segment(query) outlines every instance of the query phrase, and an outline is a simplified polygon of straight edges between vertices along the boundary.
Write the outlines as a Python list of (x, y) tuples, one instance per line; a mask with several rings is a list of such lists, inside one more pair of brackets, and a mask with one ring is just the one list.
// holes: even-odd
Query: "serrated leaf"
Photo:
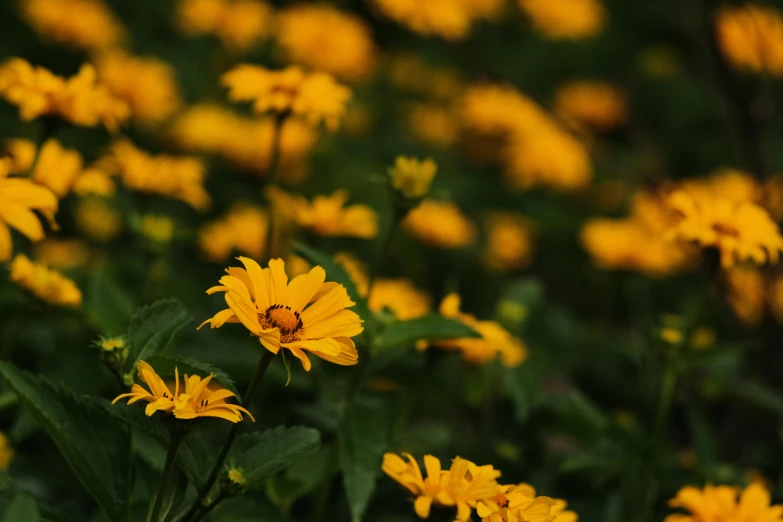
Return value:
[(106, 269), (98, 272), (90, 278), (85, 300), (84, 309), (92, 324), (105, 336), (116, 336), (125, 332), (128, 325), (128, 319), (132, 315), (135, 305), (131, 298), (116, 282)]
[(376, 337), (373, 343), (374, 348), (381, 350), (394, 347), (410, 345), (419, 340), (431, 340), (465, 338), (475, 338), (480, 336), (473, 329), (459, 321), (436, 314), (432, 314), (419, 318), (391, 323)]
[(0, 373), (48, 433), (78, 478), (111, 520), (118, 521), (122, 519), (126, 489), (125, 463), (128, 457), (128, 433), (126, 428), (93, 402), (78, 398), (70, 391), (21, 370), (8, 363), (0, 362)]
[(16, 494), (6, 509), (3, 518), (3, 522), (37, 522), (41, 521), (41, 517), (36, 500), (27, 493), (21, 492)]
[(214, 374), (212, 381), (218, 383), (227, 389), (231, 391), (237, 396), (236, 401), (239, 402), (239, 395), (234, 382), (226, 372), (210, 364), (191, 358), (184, 358), (170, 357), (159, 355), (145, 359), (155, 370), (158, 375), (172, 377), (172, 383), (175, 372), (174, 371), (176, 366), (181, 379), (184, 374), (195, 375), (205, 377), (210, 374)]
[(320, 435), (318, 431), (312, 428), (279, 426), (265, 431), (242, 435), (237, 440), (228, 461), (228, 466), (234, 466), (242, 470), (247, 486), (251, 488), (261, 488), (265, 478), (291, 465), (297, 459), (314, 452), (320, 447)]
[(125, 373), (134, 371), (138, 361), (156, 355), (162, 354), (173, 340), (176, 334), (193, 319), (179, 300), (165, 299), (137, 309), (132, 318), (128, 332), (129, 346), (129, 352), (125, 367)]
[(338, 430), (340, 453), (340, 460), (343, 473), (343, 480), (353, 522), (361, 522), (375, 487), (376, 479), (380, 472), (383, 456), (390, 445), (396, 410), (389, 399), (372, 395), (361, 395), (356, 397), (348, 408)]

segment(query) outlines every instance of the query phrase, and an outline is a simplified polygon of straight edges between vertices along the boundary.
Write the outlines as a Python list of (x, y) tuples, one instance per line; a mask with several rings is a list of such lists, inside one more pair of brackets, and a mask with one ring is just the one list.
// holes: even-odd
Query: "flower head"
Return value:
[(431, 159), (420, 160), (412, 158), (397, 156), (394, 166), (390, 171), (391, 182), (394, 189), (407, 198), (420, 198), (425, 196), (429, 192), (430, 186), (437, 172), (437, 164)]
[(442, 482), (445, 489), (457, 508), (457, 519), (461, 521), (470, 520), (471, 508), (476, 508), (479, 502), (492, 497), (497, 494), (498, 490), (497, 478), (502, 474), (490, 465), (479, 466), (465, 459), (457, 457), (453, 460), (448, 473), (444, 475)]
[(180, 0), (177, 9), (177, 24), (183, 33), (190, 35), (212, 34), (216, 36), (225, 48), (234, 51), (242, 52), (250, 50), (256, 43), (269, 35), (273, 26), (274, 15), (271, 7), (266, 3), (254, 0)]
[(115, 46), (123, 40), (126, 32), (120, 22), (104, 2), (100, 0), (27, 0), (21, 2), (23, 17), (43, 38), (75, 48), (91, 50)]
[(169, 242), (174, 235), (176, 224), (172, 218), (166, 215), (145, 214), (140, 218), (139, 229), (140, 234), (152, 242), (161, 244)]
[(49, 269), (43, 265), (35, 263), (22, 254), (18, 254), (10, 264), (10, 279), (21, 287), (28, 291), (37, 298), (53, 305), (76, 308), (81, 307), (82, 297), (81, 292), (74, 282), (55, 270)]
[(406, 229), (423, 242), (441, 248), (459, 248), (464, 247), (472, 243), (476, 235), (476, 227), (461, 211), (454, 203), (429, 200), (425, 200), (421, 205), (409, 212), (404, 221)]
[(378, 9), (387, 17), (404, 25), (415, 33), (426, 36), (438, 36), (448, 40), (460, 40), (467, 37), (474, 21), (482, 18), (494, 19), (503, 8), (503, 2), (499, 0), (430, 0), (426, 2), (418, 2), (414, 0), (372, 0)]
[[(82, 173), (83, 161), (82, 157), (78, 151), (66, 149), (56, 139), (48, 139), (42, 145), (35, 164), (31, 179), (37, 183), (50, 189), (58, 198), (62, 198), (69, 193), (76, 180)], [(28, 140), (15, 139), (8, 142), (8, 148), (14, 161), (13, 172), (24, 175), (32, 167), (37, 148), (34, 143)], [(34, 156), (30, 156), (28, 151), (32, 151)]]
[(429, 295), (415, 286), (407, 279), (388, 279), (378, 278), (373, 284), (368, 301), (369, 308), (374, 312), (381, 312), (387, 309), (391, 311), (397, 319), (402, 320), (412, 319), (426, 315), (431, 310), (431, 299)]
[(117, 209), (109, 201), (99, 198), (94, 198), (90, 197), (78, 202), (76, 209), (74, 218), (78, 229), (89, 238), (99, 242), (108, 242), (117, 236), (121, 231), (123, 227), (123, 220), (121, 215)]
[(477, 513), (481, 518), (482, 522), (552, 522), (556, 519), (556, 509), (557, 501), (551, 498), (543, 496), (536, 496), (535, 489), (525, 483), (520, 485), (500, 486), (496, 495), (477, 504)]
[(422, 518), (428, 518), (433, 503), (441, 505), (453, 505), (454, 503), (447, 495), (441, 485), (442, 474), (441, 463), (437, 458), (431, 455), (424, 455), (424, 462), (428, 477), (424, 478), (417, 462), (410, 454), (404, 453), (407, 462), (397, 455), (392, 453), (386, 453), (383, 460), (382, 469), (388, 476), (410, 491), (415, 496), (414, 509), (417, 515)]
[(597, 82), (581, 81), (566, 84), (560, 87), (555, 94), (555, 112), (567, 121), (604, 131), (613, 129), (624, 122), (627, 110), (624, 96), (620, 91), (611, 85)]
[(176, 419), (189, 420), (201, 417), (218, 417), (235, 423), (243, 420), (242, 413), (246, 414), (254, 421), (252, 414), (244, 408), (235, 404), (231, 404), (225, 401), (236, 394), (224, 388), (214, 386), (210, 389), (210, 382), (215, 375), (211, 374), (206, 378), (184, 375), (184, 390), (181, 385), (177, 368), (175, 368), (175, 386), (173, 394), (169, 387), (150, 365), (144, 361), (139, 361), (137, 368), (139, 378), (148, 386), (149, 390), (138, 384), (134, 383), (130, 392), (120, 395), (113, 400), (112, 405), (123, 398), (130, 398), (129, 405), (140, 400), (147, 402), (145, 412), (147, 416), (152, 416), (157, 410), (172, 414)]
[(199, 246), (209, 260), (217, 262), (225, 262), (230, 256), (234, 250), (252, 257), (259, 258), (264, 255), (264, 248), (268, 231), (268, 219), (265, 212), (258, 208), (247, 204), (239, 203), (231, 207), (227, 214), (215, 221), (203, 225), (199, 233)]
[(579, 39), (593, 36), (600, 32), (605, 22), (606, 14), (605, 10), (598, 0), (519, 0), (520, 7), (531, 19), (535, 28), (548, 38), (556, 40), (567, 39)]
[(735, 487), (722, 485), (717, 486), (707, 485), (702, 489), (692, 486), (683, 487), (674, 499), (670, 500), (669, 505), (674, 508), (680, 508), (688, 512), (688, 515), (674, 514), (667, 516), (664, 522), (770, 522), (783, 522), (783, 506), (777, 505), (771, 505), (770, 493), (761, 483), (754, 483), (743, 490)]
[(346, 106), (352, 95), (350, 89), (337, 83), (331, 76), (325, 73), (307, 73), (299, 67), (292, 66), (280, 71), (272, 71), (259, 66), (242, 64), (224, 74), (221, 79), (222, 84), (229, 88), (229, 99), (236, 102), (252, 101), (254, 113), (262, 114), (270, 112), (279, 115), (293, 114), (301, 117), (314, 125), (324, 121), (329, 130), (336, 130), (346, 111)]
[(487, 221), (487, 234), (486, 261), (489, 266), (496, 270), (518, 270), (526, 267), (531, 263), (533, 250), (532, 229), (530, 221), (520, 215), (509, 213), (498, 213), (490, 216)]
[(716, 19), (716, 35), (721, 51), (732, 65), (738, 68), (758, 72), (765, 72), (773, 76), (783, 76), (783, 17), (779, 11), (773, 8), (750, 3), (739, 6), (725, 8), (720, 10)]
[(333, 282), (325, 282), (326, 274), (321, 266), (314, 267), (308, 274), (297, 276), (289, 282), (282, 259), (274, 259), (269, 262), (269, 267), (263, 269), (252, 259), (239, 257), (245, 268), (232, 267), (226, 270), (227, 274), (220, 279), (220, 286), (210, 288), (207, 293), (223, 292), (229, 308), (221, 311), (200, 326), (209, 323), (212, 328), (218, 328), (227, 322), (240, 323), (258, 338), (264, 348), (276, 354), (283, 348), (301, 361), (305, 370), (309, 371), (311, 367), (307, 352), (339, 365), (355, 365), (358, 361), (358, 354), (351, 338), (363, 332), (362, 319), (354, 312), (346, 309), (354, 305), (343, 286)]
[(310, 203), (302, 195), (293, 195), (275, 187), (268, 187), (266, 194), (272, 205), (273, 210), (286, 220), (294, 223), (301, 228), (323, 236), (345, 236), (363, 238), (372, 238), (378, 235), (378, 221), (377, 214), (368, 206), (360, 204), (345, 205), (349, 197), (348, 191), (339, 190), (330, 195), (316, 195)]

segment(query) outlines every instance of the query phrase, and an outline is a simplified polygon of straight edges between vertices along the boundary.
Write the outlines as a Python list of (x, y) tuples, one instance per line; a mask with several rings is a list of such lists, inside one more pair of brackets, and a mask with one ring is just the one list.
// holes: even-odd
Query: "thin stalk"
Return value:
[[(270, 155), (270, 161), (268, 173), (268, 183), (273, 186), (277, 184), (278, 179), (281, 152), (280, 147), (283, 126), (287, 116), (286, 114), (278, 114), (275, 118)], [(272, 257), (272, 250), (274, 246), (274, 239), (276, 228), (275, 212), (270, 209), (268, 221), (268, 230), (265, 243), (264, 255), (270, 260)]]
[(226, 495), (221, 492), (217, 498), (211, 503), (207, 506), (202, 507), (193, 519), (193, 522), (199, 522), (205, 517), (226, 498)]
[(152, 522), (160, 522), (160, 516), (166, 491), (173, 471), (177, 453), (180, 445), (184, 437), (184, 432), (178, 429), (173, 429), (170, 433), (170, 441), (161, 481), (153, 506), (149, 520)]

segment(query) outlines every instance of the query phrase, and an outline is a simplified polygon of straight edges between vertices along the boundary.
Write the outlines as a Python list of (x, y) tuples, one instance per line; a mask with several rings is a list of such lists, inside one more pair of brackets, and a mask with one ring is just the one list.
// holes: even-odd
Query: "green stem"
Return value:
[[(278, 181), (281, 151), (280, 146), (283, 127), (288, 114), (280, 114), (275, 117), (273, 135), (271, 145), (269, 170), (268, 171), (268, 183), (271, 185), (276, 185)], [(270, 210), (269, 215), (268, 230), (265, 242), (264, 255), (271, 260), (274, 244), (275, 229), (276, 225), (275, 212)]]
[(134, 433), (133, 428), (129, 423), (128, 428), (128, 451), (127, 458), (128, 458), (126, 474), (126, 490), (125, 494), (126, 514), (126, 522), (131, 522), (132, 518), (132, 493), (133, 489), (134, 463)]
[(170, 431), (170, 441), (161, 481), (152, 509), (149, 522), (160, 522), (160, 516), (163, 504), (163, 500), (175, 466), (176, 456), (180, 445), (184, 437), (184, 432), (179, 429), (175, 428)]

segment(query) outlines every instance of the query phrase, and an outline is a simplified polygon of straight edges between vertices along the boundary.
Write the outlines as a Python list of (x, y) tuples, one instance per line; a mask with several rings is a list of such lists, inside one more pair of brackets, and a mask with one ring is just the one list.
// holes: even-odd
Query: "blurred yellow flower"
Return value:
[(336, 82), (333, 77), (325, 73), (306, 73), (300, 67), (292, 66), (280, 71), (272, 71), (259, 66), (244, 64), (238, 66), (221, 76), (221, 84), (229, 88), (229, 99), (236, 102), (253, 101), (253, 111), (259, 114), (272, 113), (282, 116), (293, 114), (300, 116), (310, 123), (316, 125), (323, 121), (332, 132), (338, 128), (352, 94), (350, 89)]
[(721, 51), (732, 65), (738, 68), (783, 77), (783, 17), (777, 9), (751, 3), (739, 6), (726, 7), (720, 10), (716, 19), (716, 35)]
[(695, 350), (701, 350), (713, 347), (715, 344), (717, 337), (715, 330), (711, 328), (702, 326), (697, 328), (693, 333), (691, 337), (691, 347)]
[(479, 133), (499, 136), (503, 136), (511, 133), (526, 122), (531, 122), (535, 124), (537, 120), (543, 120), (547, 117), (543, 110), (533, 101), (511, 86), (496, 84), (476, 84), (468, 87), (463, 94), (459, 108), (460, 116), (466, 127)]
[(412, 282), (404, 278), (390, 279), (379, 278), (374, 281), (368, 303), (370, 310), (377, 313), (389, 309), (398, 320), (408, 320), (426, 315), (431, 310), (431, 298), (426, 292), (414, 286)]
[(482, 18), (491, 20), (496, 18), (503, 8), (504, 0), (430, 0), (426, 2), (417, 2), (413, 0), (372, 0), (376, 7), (387, 17), (405, 26), (412, 31), (424, 36), (438, 36), (448, 40), (460, 40), (467, 37), (474, 21)]
[(668, 233), (669, 238), (698, 243), (702, 248), (715, 247), (720, 251), (722, 267), (727, 268), (733, 266), (735, 262), (750, 259), (759, 264), (776, 264), (783, 249), (783, 240), (777, 226), (766, 210), (750, 202), (737, 203), (728, 198), (705, 198), (686, 190), (678, 190), (669, 196), (668, 203), (672, 209), (679, 213), (680, 219)]
[(119, 50), (113, 50), (99, 54), (95, 60), (95, 65), (99, 80), (116, 96), (130, 106), (133, 117), (144, 123), (153, 124), (165, 120), (176, 112), (182, 104), (174, 69), (167, 63), (157, 58), (149, 57), (136, 57)]
[(667, 343), (672, 344), (678, 344), (682, 342), (683, 338), (683, 334), (681, 330), (677, 328), (673, 327), (666, 327), (661, 329), (659, 334), (661, 339)]
[(43, 228), (33, 211), (37, 210), (53, 223), (53, 217), (58, 208), (57, 198), (49, 189), (38, 185), (28, 179), (12, 177), (8, 176), (11, 166), (11, 160), (0, 158), (0, 262), (4, 262), (11, 258), (13, 250), (11, 235), (9, 227), (14, 228), (34, 242), (41, 241), (45, 235)]
[(123, 337), (113, 338), (101, 339), (98, 345), (100, 349), (107, 352), (111, 352), (119, 349), (119, 350), (123, 349), (126, 345), (126, 341)]
[(761, 204), (765, 192), (756, 179), (748, 172), (727, 168), (723, 168), (715, 171), (705, 178), (689, 179), (680, 183), (679, 187), (693, 194), (700, 199), (714, 199), (718, 198), (729, 199), (737, 204), (747, 202)]
[(597, 82), (581, 81), (564, 84), (558, 88), (554, 97), (555, 112), (567, 121), (604, 131), (610, 130), (623, 124), (627, 116), (627, 109), (624, 95), (620, 90), (611, 85)]
[(431, 104), (417, 104), (410, 107), (408, 114), (408, 123), (411, 134), (424, 143), (441, 148), (447, 148), (456, 142), (459, 132), (458, 123), (453, 110), (449, 107)]
[(219, 386), (211, 390), (209, 386), (214, 374), (204, 377), (184, 375), (184, 391), (180, 392), (180, 381), (177, 368), (175, 368), (175, 389), (173, 393), (163, 380), (148, 363), (140, 360), (137, 366), (139, 378), (148, 386), (149, 390), (138, 384), (134, 383), (130, 392), (119, 395), (112, 401), (112, 405), (121, 399), (129, 398), (128, 405), (141, 400), (148, 403), (145, 409), (145, 415), (150, 416), (159, 411), (172, 414), (176, 419), (189, 420), (201, 417), (213, 417), (220, 418), (236, 423), (243, 420), (243, 412), (255, 421), (251, 413), (241, 406), (225, 402), (236, 394)]
[(86, 236), (90, 239), (100, 242), (107, 242), (113, 239), (121, 232), (123, 224), (122, 216), (117, 209), (113, 207), (109, 201), (99, 198), (89, 197), (79, 202), (76, 208), (74, 218), (78, 229)]
[(327, 72), (345, 81), (356, 82), (368, 79), (374, 67), (376, 52), (370, 29), (360, 17), (340, 11), (326, 4), (299, 4), (285, 9), (278, 14), (276, 33), (279, 47), (287, 62), (304, 64), (316, 70)]
[(256, 258), (264, 257), (264, 250), (268, 228), (268, 219), (266, 213), (259, 208), (243, 203), (235, 203), (226, 214), (217, 220), (206, 224), (200, 228), (198, 241), (199, 247), (209, 260), (222, 263), (228, 259), (234, 251)]
[(508, 212), (491, 214), (486, 221), (487, 227), (486, 262), (490, 268), (502, 271), (524, 269), (532, 262), (533, 249), (531, 223), (528, 219), (518, 214)]
[(274, 23), (274, 16), (272, 8), (266, 3), (255, 0), (180, 0), (177, 6), (176, 15), (176, 23), (182, 32), (189, 35), (211, 34), (217, 37), (223, 46), (231, 51), (244, 52), (250, 50), (261, 40), (269, 36)]
[(82, 172), (83, 160), (78, 151), (64, 148), (56, 139), (47, 139), (42, 146), (36, 160), (28, 154), (32, 147), (33, 155), (37, 148), (34, 143), (28, 140), (17, 139), (9, 141), (8, 148), (15, 161), (14, 168), (15, 173), (23, 174), (29, 171), (35, 160), (35, 168), (31, 177), (33, 181), (49, 189), (60, 199), (69, 193), (76, 179)]
[(0, 432), (0, 471), (4, 471), (8, 469), (14, 457), (14, 452), (12, 448), (9, 440), (5, 433)]
[(139, 225), (139, 231), (142, 236), (155, 243), (168, 243), (172, 238), (175, 231), (175, 223), (171, 216), (150, 214), (146, 214), (141, 217)]
[(112, 197), (116, 192), (116, 184), (110, 175), (98, 168), (87, 168), (82, 173), (75, 181), (73, 188), (73, 192), (80, 196), (85, 196), (92, 195), (104, 197)]
[(309, 203), (303, 196), (288, 193), (274, 186), (269, 186), (266, 191), (266, 195), (272, 205), (273, 211), (277, 213), (286, 221), (295, 223), (298, 227), (323, 236), (345, 236), (363, 238), (367, 239), (376, 237), (378, 233), (378, 217), (373, 209), (364, 204), (345, 205), (349, 198), (348, 192), (344, 190), (335, 191), (332, 195), (316, 195)]
[(452, 101), (461, 94), (462, 86), (462, 80), (459, 72), (449, 67), (443, 66), (434, 66), (427, 63), (419, 54), (411, 53), (400, 53), (390, 56), (386, 61), (386, 68), (390, 83), (400, 90), (419, 94), (437, 101), (447, 102)]
[(289, 282), (282, 259), (274, 259), (269, 262), (269, 268), (262, 269), (253, 259), (239, 257), (245, 268), (230, 267), (226, 270), (227, 274), (220, 279), (221, 285), (208, 289), (207, 294), (223, 292), (229, 308), (221, 311), (200, 326), (209, 323), (212, 328), (218, 328), (227, 322), (240, 323), (257, 337), (264, 348), (276, 355), (282, 347), (301, 361), (305, 370), (310, 372), (311, 364), (307, 352), (330, 362), (344, 366), (356, 365), (358, 361), (358, 354), (351, 338), (363, 332), (362, 320), (356, 313), (347, 309), (355, 304), (348, 296), (344, 286), (331, 282), (325, 282), (326, 274), (321, 266), (314, 267), (308, 274), (296, 277)]
[(758, 325), (764, 317), (765, 309), (765, 283), (762, 275), (758, 268), (753, 266), (737, 265), (724, 272), (727, 293), (726, 298), (735, 315), (744, 323), (753, 326)]
[(10, 265), (10, 279), (39, 299), (50, 304), (67, 307), (80, 308), (82, 300), (81, 292), (74, 282), (55, 270), (49, 269), (43, 265), (33, 262), (22, 254), (17, 254)]
[(199, 211), (206, 210), (211, 204), (211, 197), (204, 187), (205, 167), (201, 160), (191, 157), (177, 157), (164, 154), (152, 155), (137, 148), (128, 139), (113, 143), (110, 154), (103, 160), (110, 173), (118, 175), (126, 187), (132, 190), (169, 197), (184, 202)]
[(743, 489), (732, 486), (721, 485), (717, 486), (707, 485), (702, 489), (692, 486), (685, 486), (678, 492), (677, 496), (669, 501), (669, 505), (674, 508), (680, 508), (689, 513), (687, 515), (679, 514), (674, 514), (667, 516), (664, 522), (756, 522), (760, 521), (769, 522), (783, 522), (783, 506), (771, 504), (770, 492), (762, 485), (758, 483), (754, 483)]
[(89, 256), (88, 246), (82, 241), (78, 239), (47, 239), (38, 244), (35, 249), (36, 258), (40, 260), (48, 266), (60, 270), (68, 270), (85, 265)]
[(437, 172), (437, 164), (431, 159), (420, 160), (416, 158), (398, 156), (393, 167), (390, 171), (391, 182), (394, 189), (407, 198), (422, 198), (429, 192), (430, 186)]
[(403, 223), (406, 229), (421, 241), (430, 245), (441, 248), (459, 248), (467, 246), (474, 241), (476, 234), (476, 227), (461, 211), (454, 203), (446, 201), (425, 200), (422, 204), (409, 212)]
[(89, 50), (112, 47), (118, 45), (125, 38), (125, 31), (119, 20), (102, 0), (25, 0), (20, 2), (22, 13), (25, 19), (39, 35), (48, 40), (71, 47)]
[[(369, 286), (369, 278), (366, 267), (363, 262), (358, 259), (350, 252), (340, 252), (333, 256), (335, 261), (344, 269), (355, 285), (359, 296), (366, 297)], [(307, 272), (311, 268), (308, 263)]]
[(606, 13), (604, 8), (598, 0), (519, 0), (520, 7), (530, 18), (536, 30), (548, 38), (557, 40), (566, 39), (578, 39), (594, 36), (601, 31), (605, 23)]
[(12, 58), (0, 67), (0, 94), (10, 103), (19, 107), (21, 118), (26, 121), (50, 114), (59, 116), (77, 125), (92, 127), (101, 123), (113, 133), (130, 115), (130, 109), (126, 103), (112, 95), (106, 87), (98, 82), (95, 68), (89, 64), (83, 65), (77, 74), (67, 79), (55, 75), (41, 67), (35, 67), (20, 58)]

